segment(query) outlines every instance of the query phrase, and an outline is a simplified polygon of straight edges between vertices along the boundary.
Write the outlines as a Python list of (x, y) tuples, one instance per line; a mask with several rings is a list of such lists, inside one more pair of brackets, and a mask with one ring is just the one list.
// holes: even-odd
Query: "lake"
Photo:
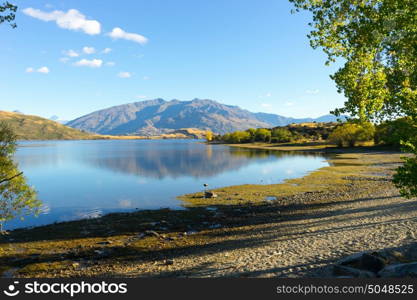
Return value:
[(23, 221), (16, 219), (5, 224), (6, 229), (41, 225), (84, 218), (94, 218), (110, 212), (124, 212), (139, 209), (156, 209), (161, 208), (182, 209), (182, 202), (175, 198), (181, 194), (202, 191), (205, 183), (211, 188), (251, 183), (258, 184), (266, 184), (279, 183), (286, 179), (300, 177), (309, 172), (328, 165), (326, 159), (319, 155), (236, 148), (222, 145), (209, 145), (193, 140), (98, 140), (94, 141), (44, 141), (20, 142), (15, 158), (30, 183), (38, 192), (38, 196), (43, 202), (42, 213), (37, 217), (26, 217)]

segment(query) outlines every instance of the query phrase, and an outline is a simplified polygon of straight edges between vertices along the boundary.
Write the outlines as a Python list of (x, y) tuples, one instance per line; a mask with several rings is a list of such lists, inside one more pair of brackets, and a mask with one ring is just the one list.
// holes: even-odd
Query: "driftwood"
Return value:
[(22, 175), (24, 173), (22, 172), (19, 173), (9, 178), (4, 179), (0, 180), (0, 184), (2, 184), (2, 183), (10, 181), (15, 178)]

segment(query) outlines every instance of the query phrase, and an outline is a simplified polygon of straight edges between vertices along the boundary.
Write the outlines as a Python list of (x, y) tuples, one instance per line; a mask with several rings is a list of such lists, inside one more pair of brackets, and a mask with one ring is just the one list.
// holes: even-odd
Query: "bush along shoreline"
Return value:
[(394, 120), (388, 120), (378, 124), (374, 124), (370, 122), (361, 122), (358, 120), (350, 120), (346, 122), (334, 123), (318, 123), (314, 122), (308, 123), (292, 124), (271, 128), (251, 128), (244, 131), (237, 131), (221, 135), (214, 135), (210, 132), (207, 138), (207, 142), (233, 144), (266, 143), (276, 144), (277, 143), (292, 143), (321, 142), (336, 145), (339, 147), (352, 147), (360, 145), (378, 145), (394, 147), (398, 149), (401, 147), (402, 141), (406, 141), (416, 136), (417, 130), (417, 126), (410, 117), (404, 117)]

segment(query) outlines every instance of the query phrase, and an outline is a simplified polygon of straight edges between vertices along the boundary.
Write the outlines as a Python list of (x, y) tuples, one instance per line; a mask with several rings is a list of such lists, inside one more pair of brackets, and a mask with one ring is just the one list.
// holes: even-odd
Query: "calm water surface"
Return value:
[(233, 148), (221, 145), (208, 145), (188, 140), (136, 140), (116, 141), (51, 141), (21, 142), (15, 158), (31, 185), (35, 187), (43, 203), (42, 214), (37, 217), (26, 217), (23, 221), (15, 220), (6, 224), (7, 229), (48, 224), (53, 222), (95, 217), (111, 212), (131, 211), (137, 209), (157, 209), (163, 207), (180, 209), (182, 203), (175, 197), (185, 193), (201, 191), (205, 182), (212, 188), (249, 183), (268, 184), (281, 182), (288, 178), (300, 177), (314, 170), (328, 165), (324, 157), (318, 155), (296, 154), (268, 151)]

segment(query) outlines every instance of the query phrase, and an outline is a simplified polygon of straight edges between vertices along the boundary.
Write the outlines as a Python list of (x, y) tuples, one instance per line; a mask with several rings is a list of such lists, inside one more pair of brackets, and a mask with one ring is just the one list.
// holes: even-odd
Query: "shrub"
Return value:
[(210, 131), (206, 131), (206, 141), (209, 142), (213, 140), (213, 133)]
[(256, 129), (252, 128), (249, 129), (245, 131), (248, 132), (250, 135), (250, 142), (254, 142), (255, 140)]
[(276, 128), (272, 130), (271, 135), (271, 142), (280, 143), (289, 142), (293, 140), (293, 136), (291, 132), (287, 129), (283, 128)]
[(251, 138), (251, 134), (245, 131), (235, 131), (237, 132), (229, 133), (228, 133), (222, 136), (221, 140), (228, 143), (245, 143), (250, 142)]
[(373, 124), (369, 123), (360, 123), (362, 124), (352, 122), (350, 123), (346, 123), (342, 125), (335, 128), (333, 132), (329, 136), (329, 141), (341, 147), (348, 146), (353, 147), (359, 142), (369, 141), (373, 139), (375, 132), (375, 128)]
[(255, 141), (264, 142), (268, 142), (268, 144), (271, 140), (271, 131), (267, 129), (259, 128), (260, 129), (256, 129), (255, 134)]
[(397, 170), (397, 174), (394, 174), (393, 181), (396, 187), (400, 189), (401, 195), (407, 198), (417, 197), (417, 137), (415, 136), (407, 142), (403, 142), (402, 145), (404, 148), (404, 150), (410, 152), (415, 155), (411, 157), (403, 157), (404, 165), (400, 166)]
[(357, 141), (360, 142), (370, 141), (374, 140), (375, 132), (375, 127), (372, 123), (368, 122), (363, 122), (359, 124), (358, 123), (359, 129), (357, 137)]
[(408, 140), (417, 134), (417, 124), (414, 123), (411, 118), (404, 117), (406, 118), (402, 118), (392, 121), (387, 121), (377, 126), (375, 136), (375, 144), (381, 144), (399, 147), (401, 146), (401, 141), (406, 141)]
[(231, 134), (232, 142), (235, 143), (245, 143), (249, 142), (251, 137), (249, 133), (245, 131), (237, 131)]

